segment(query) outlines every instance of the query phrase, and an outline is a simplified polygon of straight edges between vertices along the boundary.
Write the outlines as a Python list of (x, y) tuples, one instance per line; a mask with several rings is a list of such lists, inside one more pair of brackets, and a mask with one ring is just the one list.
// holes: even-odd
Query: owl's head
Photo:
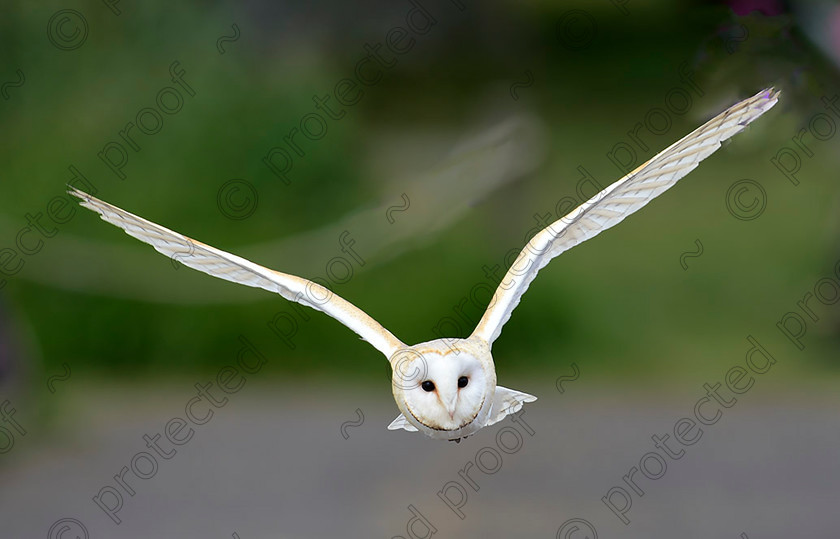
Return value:
[(409, 422), (415, 422), (434, 430), (453, 431), (463, 428), (478, 418), (486, 416), (492, 403), (496, 384), (495, 373), (489, 351), (466, 341), (436, 340), (401, 350), (392, 357), (392, 387), (396, 402)]

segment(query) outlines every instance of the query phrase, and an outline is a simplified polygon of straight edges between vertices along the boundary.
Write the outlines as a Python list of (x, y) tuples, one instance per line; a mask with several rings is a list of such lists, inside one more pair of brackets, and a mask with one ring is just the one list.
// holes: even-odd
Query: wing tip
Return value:
[(87, 200), (92, 196), (88, 194), (69, 184), (67, 184), (67, 193), (80, 199)]
[(781, 93), (781, 91), (772, 86), (764, 89), (757, 93), (750, 101), (755, 102), (763, 112), (770, 109), (777, 103)]
[(69, 184), (67, 186), (67, 193), (79, 199), (80, 200), (79, 204), (82, 206), (97, 212), (102, 213), (95, 203), (100, 202), (91, 195)]
[(737, 123), (739, 125), (745, 127), (747, 126), (774, 106), (778, 101), (781, 91), (771, 86), (760, 91), (753, 96), (738, 103), (727, 110), (724, 114), (736, 111), (741, 116)]

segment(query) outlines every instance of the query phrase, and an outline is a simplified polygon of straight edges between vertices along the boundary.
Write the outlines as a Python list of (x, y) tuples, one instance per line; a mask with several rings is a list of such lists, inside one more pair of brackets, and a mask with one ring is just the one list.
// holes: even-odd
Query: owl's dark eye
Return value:
[(463, 388), (467, 386), (469, 382), (469, 379), (465, 376), (460, 376), (457, 383), (459, 388)]
[(427, 392), (431, 392), (435, 390), (435, 384), (431, 381), (427, 380), (427, 381), (422, 382), (421, 386), (423, 390)]

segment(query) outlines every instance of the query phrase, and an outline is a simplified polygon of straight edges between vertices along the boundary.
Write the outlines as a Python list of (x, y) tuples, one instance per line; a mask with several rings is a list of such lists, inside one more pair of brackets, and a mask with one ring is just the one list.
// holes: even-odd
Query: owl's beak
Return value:
[(454, 419), (454, 414), (455, 414), (458, 395), (456, 392), (452, 397), (447, 400), (445, 407), (450, 417), (450, 419)]

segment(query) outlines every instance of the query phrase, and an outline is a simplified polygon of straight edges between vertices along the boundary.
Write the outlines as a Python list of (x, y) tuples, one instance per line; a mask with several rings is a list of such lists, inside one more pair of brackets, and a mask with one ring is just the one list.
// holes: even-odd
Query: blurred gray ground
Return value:
[[(554, 537), (567, 518), (584, 518), (595, 527), (599, 538), (742, 538), (837, 537), (840, 488), (838, 392), (832, 389), (799, 391), (761, 380), (731, 408), (678, 460), (668, 460), (665, 475), (656, 481), (636, 476), (645, 496), (634, 496), (626, 527), (599, 501), (646, 452), (655, 450), (650, 435), (671, 432), (675, 421), (691, 414), (703, 383), (656, 388), (611, 389), (580, 378), (559, 394), (552, 381), (509, 381), (507, 385), (539, 395), (540, 400), (528, 406), (522, 419), (535, 431), (533, 437), (507, 420), (458, 444), (433, 441), (415, 433), (386, 431), (385, 426), (398, 414), (385, 382), (381, 387), (306, 383), (266, 384), (247, 383), (167, 461), (159, 457), (157, 475), (145, 481), (128, 476), (136, 496), (126, 496), (116, 526), (90, 499), (105, 485), (116, 485), (113, 476), (146, 446), (141, 435), (161, 432), (169, 418), (183, 415), (184, 404), (195, 395), (194, 381), (158, 386), (88, 390), (71, 381), (57, 387), (61, 413), (49, 435), (39, 434), (21, 404), (16, 417), (29, 431), (0, 462), (0, 519), (3, 539), (46, 537), (53, 522), (70, 517), (84, 524), (90, 538), (251, 538), (405, 537), (412, 504), (437, 530), (436, 537)], [(457, 473), (486, 446), (499, 450), (495, 435), (504, 426), (515, 426), (524, 437), (519, 451), (504, 455), (501, 467), (495, 474), (469, 471), (480, 491), (472, 491)], [(459, 481), (469, 494), (461, 521), (436, 495), (448, 481)], [(58, 526), (52, 534), (60, 539), (86, 537), (80, 530)], [(350, 439), (342, 438), (340, 427), (347, 420), (358, 424), (357, 407), (365, 415), (362, 425), (345, 427)], [(566, 527), (565, 539), (595, 539), (589, 534)], [(493, 466), (492, 456), (484, 455), (484, 466)], [(422, 536), (423, 526), (416, 522), (414, 531)]]

